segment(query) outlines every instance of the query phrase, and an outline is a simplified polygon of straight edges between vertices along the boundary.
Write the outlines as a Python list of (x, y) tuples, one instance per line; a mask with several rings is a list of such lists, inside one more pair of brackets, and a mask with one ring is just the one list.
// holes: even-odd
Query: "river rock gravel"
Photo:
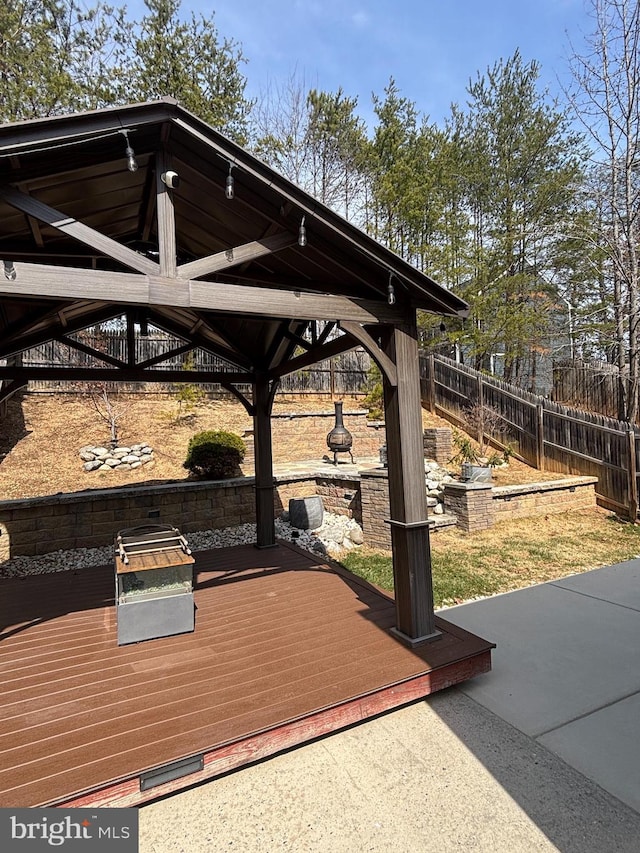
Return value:
[[(363, 541), (362, 529), (356, 521), (345, 516), (325, 512), (322, 526), (314, 531), (295, 528), (288, 522), (288, 512), (275, 521), (276, 538), (293, 542), (302, 548), (316, 554), (338, 557), (345, 551), (359, 546)], [(36, 557), (26, 556), (17, 556), (0, 564), (0, 577), (23, 577), (28, 575), (81, 569), (109, 564), (113, 558), (114, 550), (111, 545), (98, 548), (53, 551)], [(256, 533), (255, 524), (247, 524), (236, 527), (198, 531), (185, 536), (193, 552), (254, 542)]]

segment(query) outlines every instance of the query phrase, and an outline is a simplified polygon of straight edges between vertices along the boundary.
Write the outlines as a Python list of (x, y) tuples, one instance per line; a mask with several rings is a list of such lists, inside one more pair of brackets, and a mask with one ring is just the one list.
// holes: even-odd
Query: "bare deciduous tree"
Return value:
[(639, 248), (638, 243), (640, 219), (640, 4), (635, 0), (590, 0), (595, 31), (586, 39), (587, 48), (583, 56), (574, 50), (571, 59), (573, 86), (569, 94), (574, 110), (586, 129), (591, 147), (594, 170), (606, 176), (606, 192), (603, 222), (597, 236), (604, 257), (602, 275), (609, 285), (615, 321), (617, 360), (621, 375), (628, 377), (624, 414), (628, 420), (636, 420), (639, 408), (638, 387), (640, 364)]
[(95, 411), (100, 419), (108, 425), (110, 433), (110, 442), (112, 449), (118, 446), (120, 423), (130, 407), (131, 403), (120, 396), (116, 383), (97, 383), (86, 383), (84, 390), (85, 398)]

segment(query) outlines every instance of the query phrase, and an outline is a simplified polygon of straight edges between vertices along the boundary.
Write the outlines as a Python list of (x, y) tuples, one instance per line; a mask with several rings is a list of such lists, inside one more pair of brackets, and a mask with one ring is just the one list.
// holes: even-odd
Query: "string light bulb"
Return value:
[(303, 214), (301, 221), (299, 229), (298, 238), (298, 245), (301, 247), (305, 247), (307, 244), (307, 234), (305, 224), (305, 217)]
[(387, 289), (387, 295), (388, 293), (387, 300), (389, 305), (392, 306), (396, 303), (396, 299), (394, 286), (392, 282), (393, 275), (391, 272), (389, 276), (389, 281)]
[(129, 136), (129, 131), (124, 129), (120, 132), (124, 135), (126, 142), (125, 154), (127, 161), (127, 167), (130, 172), (134, 172), (138, 170), (138, 164), (135, 155), (135, 153), (130, 143)]
[(233, 200), (235, 192), (234, 183), (234, 179), (232, 173), (233, 164), (229, 162), (229, 171), (226, 179), (225, 188), (225, 195), (228, 200)]

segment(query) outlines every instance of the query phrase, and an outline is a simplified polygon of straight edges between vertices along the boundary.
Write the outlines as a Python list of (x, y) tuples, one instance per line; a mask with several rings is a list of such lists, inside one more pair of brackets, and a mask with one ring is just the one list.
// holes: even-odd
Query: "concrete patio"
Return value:
[(496, 642), (492, 672), (437, 695), (141, 809), (141, 852), (146, 853), (237, 850), (248, 851), (421, 851), (562, 851), (566, 853), (638, 852), (640, 845), (640, 565), (640, 559), (450, 609), (445, 618)]

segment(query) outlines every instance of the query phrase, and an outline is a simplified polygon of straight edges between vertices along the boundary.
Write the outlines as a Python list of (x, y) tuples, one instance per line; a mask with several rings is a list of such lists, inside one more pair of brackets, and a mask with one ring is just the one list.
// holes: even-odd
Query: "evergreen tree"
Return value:
[(77, 0), (0, 0), (0, 117), (5, 121), (46, 116), (108, 105), (150, 100), (169, 94), (201, 118), (241, 142), (246, 139), (248, 113), (252, 105), (244, 96), (246, 80), (239, 71), (244, 57), (234, 41), (220, 39), (212, 18), (192, 15), (185, 23), (180, 16), (180, 0), (145, 0), (147, 13), (139, 23), (128, 19), (126, 7), (115, 9), (100, 2), (89, 9)]
[(112, 74), (122, 57), (122, 47), (128, 32), (123, 10), (116, 10), (99, 3), (89, 9), (74, 0), (0, 0), (0, 120), (5, 122), (40, 117), (99, 107), (113, 102)]
[(322, 201), (340, 211), (347, 217), (355, 213), (354, 208), (358, 206), (363, 180), (363, 170), (366, 160), (366, 135), (363, 121), (356, 116), (357, 98), (346, 98), (341, 87), (335, 94), (312, 89), (307, 95), (308, 123), (306, 140), (309, 150), (311, 192)]
[(476, 267), (463, 294), (473, 306), (473, 319), (466, 330), (479, 367), (486, 367), (491, 353), (503, 352), (505, 379), (517, 382), (532, 372), (531, 353), (544, 348), (550, 325), (550, 312), (555, 302), (552, 272), (557, 241), (573, 214), (580, 162), (579, 138), (569, 130), (566, 116), (537, 90), (539, 68), (536, 62), (524, 65), (518, 51), (507, 62), (501, 61), (468, 87), (471, 98), (465, 143), (467, 168), (466, 181)]
[(370, 149), (370, 170), (371, 196), (367, 219), (369, 229), (374, 236), (400, 255), (404, 257), (409, 250), (410, 238), (409, 212), (416, 205), (416, 194), (421, 193), (421, 186), (418, 173), (420, 164), (418, 113), (415, 103), (401, 96), (395, 81), (391, 79), (384, 91), (384, 99), (374, 96), (374, 110), (378, 119)]
[(245, 142), (247, 137), (247, 118), (251, 105), (244, 97), (246, 80), (239, 70), (244, 58), (240, 49), (233, 40), (225, 39), (221, 41), (213, 20), (192, 12), (187, 20), (180, 18), (181, 0), (144, 0), (148, 12), (134, 29), (129, 51), (120, 73), (121, 93), (133, 101), (151, 100), (167, 95), (173, 96), (187, 109), (203, 120), (240, 142)]

